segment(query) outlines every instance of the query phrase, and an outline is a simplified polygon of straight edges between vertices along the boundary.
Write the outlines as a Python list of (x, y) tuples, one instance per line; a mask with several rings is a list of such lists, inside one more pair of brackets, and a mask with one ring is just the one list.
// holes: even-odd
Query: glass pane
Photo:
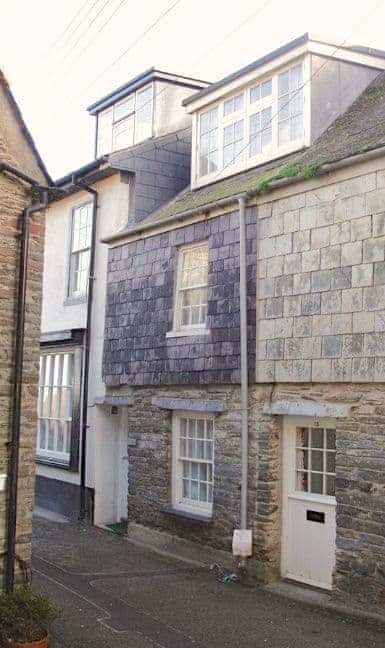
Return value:
[(199, 477), (199, 464), (195, 462), (194, 462), (190, 464), (191, 466), (191, 478), (197, 480)]
[(234, 111), (234, 102), (233, 98), (224, 102), (223, 110), (224, 114), (224, 116), (226, 116), (230, 114)]
[(182, 484), (183, 482), (182, 494), (183, 498), (189, 498), (190, 494), (189, 488), (190, 484), (189, 480), (183, 479)]
[(199, 482), (197, 481), (191, 481), (191, 499), (199, 501)]
[(193, 325), (196, 325), (201, 323), (200, 320), (200, 310), (199, 306), (192, 306), (191, 309), (190, 323)]
[(200, 475), (199, 477), (201, 481), (207, 481), (207, 464), (203, 464), (200, 464)]
[(316, 448), (323, 448), (324, 444), (323, 445), (324, 431), (322, 428), (312, 428), (311, 431), (311, 447)]
[(210, 121), (209, 112), (205, 112), (207, 113), (203, 113), (200, 117), (200, 130), (201, 134), (206, 133), (209, 129), (209, 125)]
[(204, 435), (205, 423), (204, 419), (197, 419), (197, 434), (198, 438), (203, 439), (204, 439)]
[(244, 98), (243, 94), (239, 94), (241, 95), (236, 96), (234, 101), (234, 105), (235, 111), (239, 111), (243, 109), (244, 99)]
[(308, 490), (308, 473), (304, 472), (297, 471), (296, 476), (296, 490), (298, 491), (307, 492)]
[(223, 133), (224, 144), (226, 145), (232, 142), (233, 140), (233, 125), (232, 125), (225, 127)]
[(234, 139), (237, 140), (242, 139), (243, 137), (243, 120), (240, 120), (234, 124)]
[(209, 172), (212, 173), (218, 170), (218, 151), (214, 152), (211, 152), (210, 156), (209, 165)]
[(53, 423), (54, 422), (51, 421), (47, 422), (48, 428), (48, 442), (47, 444), (48, 450), (54, 450), (54, 430)]
[(212, 503), (213, 499), (213, 489), (211, 485), (208, 485), (207, 494), (207, 501), (210, 503)]
[(261, 97), (263, 98), (272, 94), (272, 80), (270, 79), (261, 84)]
[(333, 429), (327, 429), (326, 432), (326, 448), (335, 450), (336, 446), (336, 431)]
[(289, 122), (288, 120), (283, 122), (282, 121), (279, 125), (278, 130), (278, 137), (279, 143), (280, 145), (285, 143), (289, 141), (290, 131)]
[(296, 443), (298, 448), (299, 447), (308, 447), (309, 443), (309, 433), (308, 428), (297, 428), (296, 430), (297, 438)]
[(212, 464), (207, 464), (207, 480), (208, 482), (212, 482), (213, 478), (213, 468)]
[(200, 495), (199, 500), (202, 502), (207, 502), (207, 484), (203, 483), (201, 483), (200, 486)]
[(311, 479), (311, 483), (310, 492), (316, 494), (322, 494), (323, 492), (323, 475), (321, 474), (314, 473), (310, 473)]
[(183, 464), (183, 477), (187, 479), (188, 478), (190, 477), (190, 463), (189, 463), (186, 461), (184, 461)]
[(192, 458), (195, 458), (195, 440), (193, 439), (189, 439), (188, 442), (188, 456)]
[(303, 134), (303, 120), (302, 115), (294, 116), (291, 120), (291, 125), (290, 136), (291, 140), (293, 140), (301, 138)]
[(212, 441), (206, 441), (205, 444), (205, 449), (206, 447), (205, 454), (205, 458), (208, 460), (212, 460)]
[(297, 469), (308, 469), (308, 451), (306, 450), (297, 450), (297, 460), (296, 465)]
[(335, 494), (335, 477), (331, 476), (326, 476), (326, 494), (332, 496), (336, 495)]
[(200, 175), (201, 176), (208, 174), (208, 168), (209, 168), (208, 164), (209, 164), (207, 155), (200, 155), (199, 165), (199, 169)]
[(323, 471), (323, 452), (321, 451), (312, 451), (311, 454), (311, 469), (317, 471)]
[(326, 454), (326, 472), (335, 473), (335, 453), (333, 452)]
[(233, 151), (233, 147), (234, 146), (230, 145), (224, 147), (223, 156), (223, 162), (224, 166), (227, 166), (232, 164), (234, 160)]
[(295, 90), (301, 87), (302, 83), (302, 66), (301, 64), (291, 69), (290, 74), (291, 90)]
[(204, 441), (200, 440), (198, 440), (197, 443), (197, 458), (202, 459), (204, 459)]
[(180, 421), (179, 426), (180, 424), (180, 435), (182, 436), (186, 436), (186, 420), (185, 418), (181, 418)]
[(279, 94), (280, 96), (286, 93), (288, 93), (289, 89), (289, 72), (285, 72), (285, 73), (280, 74), (278, 78)]
[(212, 439), (213, 431), (213, 421), (211, 420), (207, 420), (206, 423), (206, 435), (208, 439)]
[(180, 441), (180, 456), (184, 457), (186, 452), (186, 442), (185, 438), (181, 438)]
[(218, 147), (218, 129), (213, 129), (215, 130), (210, 131), (209, 136), (209, 142), (210, 150), (212, 151), (217, 149)]
[(283, 121), (289, 117), (289, 100), (287, 95), (286, 95), (279, 99), (279, 121)]
[(200, 140), (200, 149), (201, 155), (208, 152), (209, 148), (209, 134), (207, 133), (203, 134), (202, 133)]
[(293, 92), (291, 99), (291, 106), (290, 104), (291, 111), (291, 115), (298, 115), (302, 114), (303, 110), (303, 96), (302, 91), (298, 91), (294, 93)]
[(63, 452), (64, 450), (64, 430), (62, 422), (58, 422), (57, 427), (57, 446), (56, 448), (57, 452)]
[(130, 96), (114, 106), (114, 120), (117, 121), (128, 115), (128, 114), (134, 110), (134, 97)]
[(250, 103), (254, 103), (254, 102), (259, 100), (260, 98), (260, 87), (259, 85), (255, 87), (250, 89)]

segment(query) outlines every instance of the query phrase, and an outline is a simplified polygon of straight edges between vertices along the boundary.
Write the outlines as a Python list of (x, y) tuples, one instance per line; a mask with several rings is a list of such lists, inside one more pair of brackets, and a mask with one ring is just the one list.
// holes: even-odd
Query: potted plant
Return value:
[(16, 589), (12, 594), (0, 594), (0, 648), (47, 648), (49, 644), (49, 628), (57, 614), (56, 609), (45, 595), (33, 593), (30, 589), (24, 587)]

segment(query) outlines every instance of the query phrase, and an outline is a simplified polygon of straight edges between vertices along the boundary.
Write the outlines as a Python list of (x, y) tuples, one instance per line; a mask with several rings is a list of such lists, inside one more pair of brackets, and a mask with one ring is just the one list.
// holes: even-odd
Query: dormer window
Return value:
[(153, 122), (153, 85), (151, 84), (137, 91), (118, 101), (112, 106), (103, 111), (98, 114), (98, 143), (97, 152), (98, 156), (115, 151), (127, 148), (152, 136)]
[(197, 122), (198, 130), (198, 163), (196, 182), (200, 184), (206, 182), (211, 182), (249, 167), (255, 166), (275, 157), (280, 157), (303, 146), (306, 140), (305, 134), (304, 103), (305, 99), (304, 84), (304, 61), (257, 81), (249, 82), (242, 90), (224, 98), (199, 113)]

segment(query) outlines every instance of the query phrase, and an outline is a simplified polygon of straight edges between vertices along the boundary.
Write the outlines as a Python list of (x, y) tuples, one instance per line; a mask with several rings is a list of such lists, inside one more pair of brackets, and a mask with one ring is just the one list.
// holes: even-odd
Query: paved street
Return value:
[(202, 568), (139, 547), (112, 533), (80, 524), (34, 518), (34, 589), (46, 592), (62, 611), (54, 626), (52, 648), (213, 648), (383, 648), (385, 644), (385, 626), (373, 621), (365, 621), (279, 596), (259, 587), (249, 587), (235, 583), (221, 584), (208, 568)]

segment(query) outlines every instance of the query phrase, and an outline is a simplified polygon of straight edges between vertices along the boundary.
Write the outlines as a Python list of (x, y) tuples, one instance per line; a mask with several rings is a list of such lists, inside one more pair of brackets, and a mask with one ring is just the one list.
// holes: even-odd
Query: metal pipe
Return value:
[(0, 164), (0, 172), (6, 172), (17, 177), (32, 186), (43, 189), (49, 189), (47, 188), (53, 189), (53, 187), (46, 187), (41, 185), (38, 181), (31, 177), (20, 171), (16, 168), (6, 163), (2, 162)]
[(75, 175), (72, 179), (72, 184), (90, 193), (93, 197), (93, 209), (92, 220), (91, 243), (88, 284), (86, 326), (84, 337), (84, 352), (82, 410), (82, 421), (81, 428), (82, 432), (81, 445), (80, 487), (80, 495), (79, 518), (81, 520), (90, 519), (90, 512), (87, 508), (86, 486), (87, 448), (88, 416), (88, 397), (90, 354), (91, 329), (92, 319), (93, 297), (95, 262), (95, 252), (97, 221), (98, 197), (98, 192), (91, 187), (75, 180)]
[(240, 256), (240, 360), (241, 382), (241, 509), (240, 526), (243, 531), (247, 529), (248, 475), (248, 355), (247, 324), (247, 248), (245, 210), (245, 197), (238, 197), (239, 209)]
[[(8, 594), (14, 590), (15, 570), (17, 503), (19, 459), (20, 429), (22, 390), (24, 342), (25, 332), (25, 319), (29, 242), (30, 220), (31, 215), (46, 208), (48, 201), (48, 193), (44, 190), (42, 201), (26, 208), (22, 214), (20, 255), (19, 276), (17, 303), (17, 312), (15, 352), (15, 368), (13, 386), (13, 395), (12, 408), (13, 414), (10, 447), (10, 460), (8, 494), (7, 541), (6, 574), (6, 587)], [(23, 174), (15, 173), (24, 180)]]

